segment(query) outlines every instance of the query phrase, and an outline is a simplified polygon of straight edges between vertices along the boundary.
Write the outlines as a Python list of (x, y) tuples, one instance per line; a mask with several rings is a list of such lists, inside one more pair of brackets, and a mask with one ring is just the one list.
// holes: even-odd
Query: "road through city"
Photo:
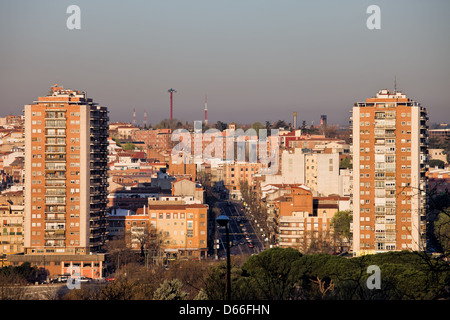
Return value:
[[(246, 255), (248, 256), (262, 251), (264, 247), (260, 234), (255, 229), (252, 223), (245, 214), (241, 203), (235, 202), (220, 202), (219, 206), (221, 213), (229, 217), (230, 221), (229, 224), (230, 254), (233, 255)], [(219, 245), (218, 256), (222, 258), (226, 256), (226, 231), (224, 227), (219, 227), (218, 232)]]

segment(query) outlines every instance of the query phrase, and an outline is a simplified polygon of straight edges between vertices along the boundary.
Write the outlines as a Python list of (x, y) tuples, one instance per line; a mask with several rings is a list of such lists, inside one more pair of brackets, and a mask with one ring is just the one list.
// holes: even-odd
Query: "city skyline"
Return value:
[[(148, 123), (154, 125), (169, 117), (169, 97), (167, 90), (172, 87), (178, 91), (174, 96), (174, 118), (190, 122), (203, 119), (205, 94), (209, 99), (208, 118), (210, 125), (218, 122), (292, 121), (292, 112), (298, 112), (298, 123), (319, 124), (321, 114), (327, 114), (330, 123), (347, 124), (353, 103), (371, 96), (379, 89), (393, 89), (396, 78), (398, 89), (428, 108), (431, 123), (447, 120), (447, 102), (450, 97), (446, 85), (450, 79), (448, 57), (450, 42), (445, 33), (449, 23), (445, 16), (450, 4), (443, 1), (424, 3), (405, 1), (393, 3), (385, 1), (370, 2), (351, 1), (344, 4), (322, 1), (318, 3), (286, 1), (279, 3), (264, 1), (239, 3), (233, 1), (221, 4), (202, 1), (160, 3), (76, 2), (81, 9), (81, 30), (69, 30), (66, 26), (68, 2), (55, 4), (48, 1), (2, 3), (0, 41), (5, 44), (0, 59), (2, 67), (0, 105), (3, 115), (15, 114), (55, 82), (67, 88), (83, 88), (101, 104), (107, 106), (111, 113), (111, 121), (132, 121), (134, 108), (140, 125), (145, 111), (148, 115)], [(370, 30), (366, 27), (367, 7), (375, 3), (381, 7), (381, 30)]]

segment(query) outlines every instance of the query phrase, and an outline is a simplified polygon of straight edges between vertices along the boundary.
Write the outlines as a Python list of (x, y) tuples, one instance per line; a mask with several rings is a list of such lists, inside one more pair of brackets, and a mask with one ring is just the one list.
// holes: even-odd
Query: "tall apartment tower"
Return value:
[(45, 255), (49, 254), (86, 255), (93, 252), (99, 252), (106, 239), (107, 173), (107, 148), (108, 112), (106, 107), (99, 106), (83, 92), (67, 90), (55, 84), (47, 96), (41, 97), (31, 105), (25, 105), (25, 174), (24, 249), (26, 255), (40, 254)]
[(355, 103), (352, 111), (353, 133), (353, 249), (354, 255), (400, 250), (425, 250), (425, 217), (427, 184), (425, 174), (428, 158), (427, 154), (428, 132), (428, 118), (426, 110), (418, 103), (406, 97), (406, 95), (398, 91), (380, 90), (375, 97), (369, 98), (364, 102)]

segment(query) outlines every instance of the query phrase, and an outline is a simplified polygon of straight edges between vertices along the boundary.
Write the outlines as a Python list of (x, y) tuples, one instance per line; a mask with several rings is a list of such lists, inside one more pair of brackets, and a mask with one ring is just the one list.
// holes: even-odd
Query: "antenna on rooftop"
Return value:
[(395, 75), (394, 82), (394, 94), (397, 93), (397, 84), (396, 77)]

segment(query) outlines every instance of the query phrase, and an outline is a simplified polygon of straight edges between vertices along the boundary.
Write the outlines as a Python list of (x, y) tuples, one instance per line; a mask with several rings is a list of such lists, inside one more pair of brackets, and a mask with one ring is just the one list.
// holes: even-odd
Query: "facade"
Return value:
[(434, 138), (449, 137), (450, 135), (450, 128), (442, 128), (438, 129), (430, 129), (429, 132), (430, 138)]
[(450, 193), (450, 170), (446, 169), (439, 169), (431, 168), (427, 173), (429, 189), (430, 196), (442, 195), (446, 195)]
[(139, 141), (144, 142), (148, 146), (156, 149), (163, 150), (170, 148), (171, 144), (171, 137), (172, 129), (160, 129), (138, 130), (133, 132), (133, 137), (135, 141)]
[(429, 160), (440, 160), (444, 162), (444, 164), (447, 164), (447, 154), (445, 153), (445, 149), (429, 149)]
[(426, 109), (400, 92), (391, 92), (387, 90), (380, 90), (375, 97), (355, 104), (352, 111), (353, 129), (353, 255), (399, 250), (424, 250), (426, 191), (427, 187), (425, 173), (427, 165), (428, 119)]
[(229, 190), (229, 195), (231, 199), (241, 199), (242, 196), (240, 190), (240, 186), (241, 182), (247, 182), (249, 189), (255, 191), (256, 187), (254, 176), (260, 173), (262, 168), (266, 168), (265, 164), (258, 162), (254, 163), (246, 162), (235, 162), (229, 164), (227, 163), (223, 164), (223, 179), (224, 187)]
[(26, 193), (24, 215), (24, 246), (26, 255), (41, 254), (84, 255), (101, 250), (106, 240), (107, 171), (107, 139), (108, 121), (107, 108), (99, 106), (86, 96), (85, 92), (66, 90), (55, 84), (47, 96), (41, 97), (32, 104), (25, 106), (25, 187)]
[(159, 240), (162, 241), (160, 254), (170, 258), (186, 258), (190, 259), (203, 258), (207, 257), (207, 218), (208, 206), (204, 204), (186, 204), (183, 197), (174, 198), (169, 195), (170, 200), (166, 200), (162, 197), (156, 198), (149, 198), (148, 202), (148, 206), (137, 210), (136, 214), (130, 214), (130, 212), (111, 214), (109, 218), (110, 229), (118, 236), (127, 234), (132, 236), (126, 238), (131, 249), (136, 250), (140, 250), (140, 240), (146, 233), (150, 234), (154, 231), (158, 234)]
[(20, 204), (12, 204), (6, 201), (6, 202), (0, 204), (0, 226), (1, 230), (0, 237), (0, 255), (7, 254), (17, 254), (23, 252), (23, 214), (24, 206)]
[(330, 194), (338, 194), (340, 189), (339, 186), (339, 153), (326, 153), (304, 152), (299, 147), (293, 150), (285, 150), (281, 153), (280, 170), (279, 174), (273, 175), (266, 175), (262, 186), (270, 184), (293, 184), (300, 183), (310, 187), (314, 195), (326, 196)]
[(191, 196), (200, 203), (204, 203), (206, 198), (205, 195), (205, 191), (200, 183), (186, 178), (182, 178), (172, 183), (172, 195), (177, 196)]
[(303, 252), (322, 252), (325, 250), (336, 251), (349, 246), (347, 239), (337, 242), (334, 236), (331, 220), (338, 211), (342, 209), (348, 209), (350, 198), (337, 196), (329, 197), (313, 197), (312, 190), (304, 186), (286, 188), (284, 195), (274, 201), (277, 202), (278, 220), (278, 245), (281, 247), (290, 247), (295, 248)]
[(207, 218), (208, 206), (204, 204), (181, 204), (152, 205), (149, 200), (148, 213), (150, 220), (150, 225), (163, 235), (164, 246), (163, 247), (165, 252), (173, 256), (188, 258), (206, 258), (207, 254)]

